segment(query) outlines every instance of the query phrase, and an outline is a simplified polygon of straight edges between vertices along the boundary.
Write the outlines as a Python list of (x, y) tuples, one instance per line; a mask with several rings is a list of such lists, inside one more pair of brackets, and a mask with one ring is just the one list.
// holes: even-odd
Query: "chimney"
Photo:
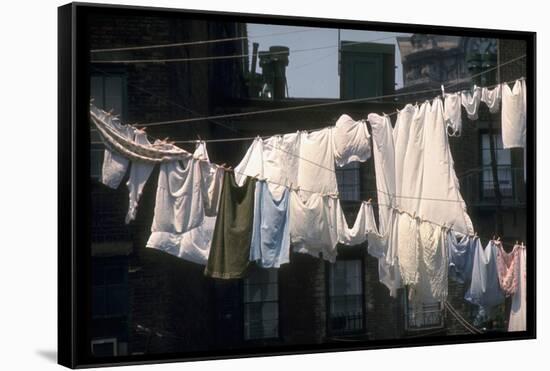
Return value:
[(271, 46), (268, 52), (259, 52), (260, 66), (262, 68), (263, 78), (268, 89), (272, 92), (272, 99), (281, 99), (286, 97), (286, 68), (289, 62), (289, 48), (284, 46)]

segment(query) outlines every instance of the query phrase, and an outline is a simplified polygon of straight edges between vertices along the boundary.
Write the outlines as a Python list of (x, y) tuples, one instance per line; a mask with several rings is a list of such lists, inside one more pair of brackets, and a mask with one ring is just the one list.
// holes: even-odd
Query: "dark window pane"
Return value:
[(278, 304), (278, 273), (276, 269), (261, 269), (257, 268), (251, 270), (250, 275), (243, 281), (244, 291), (244, 333), (245, 339), (251, 339), (272, 338), (278, 336)]
[(99, 342), (92, 342), (92, 353), (97, 357), (102, 357), (115, 356), (116, 354), (115, 350), (116, 344), (115, 346), (115, 341), (101, 341)]
[(122, 315), (127, 313), (128, 305), (128, 289), (127, 285), (113, 285), (111, 286), (107, 286), (106, 297), (106, 303), (107, 311), (106, 315)]
[(106, 313), (106, 292), (104, 286), (94, 286), (92, 290), (92, 316), (104, 316)]
[(107, 284), (111, 284), (122, 283), (126, 281), (127, 266), (123, 265), (114, 265), (105, 267), (105, 283)]
[(333, 333), (348, 333), (363, 330), (364, 324), (363, 304), (364, 298), (363, 294), (362, 267), (361, 260), (358, 259), (354, 260), (340, 260), (330, 265), (329, 276), (329, 331)]

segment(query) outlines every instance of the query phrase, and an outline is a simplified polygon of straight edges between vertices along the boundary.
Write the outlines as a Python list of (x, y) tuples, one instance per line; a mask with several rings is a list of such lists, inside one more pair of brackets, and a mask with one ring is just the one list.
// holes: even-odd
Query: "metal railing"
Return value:
[[(497, 202), (494, 181), (491, 167), (481, 167), (469, 171), (460, 175), (459, 178), (462, 196), (468, 206), (495, 206)], [(515, 207), (521, 207), (526, 205), (526, 190), (524, 178), (524, 169), (499, 165), (497, 170), (502, 206)]]

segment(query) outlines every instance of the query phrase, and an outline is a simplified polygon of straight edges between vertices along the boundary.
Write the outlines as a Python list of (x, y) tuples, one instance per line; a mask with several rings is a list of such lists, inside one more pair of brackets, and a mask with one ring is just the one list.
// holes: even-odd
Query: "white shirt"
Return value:
[(338, 200), (328, 196), (324, 197), (316, 193), (312, 194), (305, 202), (297, 195), (294, 190), (290, 194), (290, 230), (291, 242), (295, 252), (306, 253), (319, 258), (321, 254), (324, 259), (334, 263), (337, 254), (336, 250), (336, 246), (338, 242), (337, 219), (337, 210)]
[(481, 99), (481, 88), (474, 86), (473, 92), (468, 91), (461, 93), (461, 102), (467, 113), (468, 118), (471, 120), (478, 120), (478, 111)]
[[(125, 175), (128, 168), (129, 162), (128, 158), (113, 150), (106, 148), (104, 154), (101, 177), (101, 182), (105, 185), (113, 189), (117, 189)], [(119, 119), (114, 117), (98, 113), (103, 121), (112, 129), (122, 136), (131, 141), (134, 140), (134, 128), (127, 126), (121, 125)]]
[(215, 225), (224, 173), (222, 169), (216, 167), (209, 162), (209, 158), (204, 141), (200, 142), (194, 153), (194, 158), (202, 159), (208, 161), (201, 161), (200, 164), (203, 176), (202, 193), (204, 204), (205, 215), (202, 222), (196, 227), (182, 233), (163, 232), (163, 231), (152, 232), (146, 246), (150, 248), (158, 249), (183, 259), (202, 265), (206, 265), (208, 258)]
[(332, 138), (332, 127), (319, 130), (308, 133), (306, 132), (301, 132), (300, 143), (300, 154), (297, 179), (299, 186), (305, 190), (300, 192), (300, 196), (302, 200), (306, 200), (310, 197), (312, 192), (324, 194), (335, 193), (338, 191), (335, 171), (335, 161)]
[[(129, 209), (125, 220), (127, 224), (135, 219), (139, 200), (143, 191), (143, 189), (153, 170), (155, 163), (133, 160), (131, 164), (129, 177), (127, 182), (127, 186), (129, 190)], [(134, 139), (135, 143), (147, 146), (151, 146), (151, 144), (148, 140), (145, 132), (140, 130), (135, 130), (135, 137)]]
[(503, 148), (507, 148), (526, 147), (526, 89), (524, 80), (517, 80), (514, 85), (512, 90), (507, 83), (502, 83), (502, 120), (502, 132)]
[(446, 94), (444, 100), (444, 110), (445, 120), (447, 125), (453, 132), (448, 135), (456, 136), (460, 136), (462, 128), (462, 111), (461, 94), (457, 93), (452, 94)]
[(351, 228), (348, 225), (343, 211), (339, 202), (338, 201), (337, 206), (339, 210), (337, 210), (337, 226), (339, 243), (347, 245), (357, 245), (366, 241), (368, 232), (366, 208), (367, 202), (362, 202), (359, 210), (356, 216), (356, 218)]
[(491, 113), (495, 113), (499, 110), (501, 98), (501, 85), (497, 85), (494, 89), (490, 90), (484, 86), (482, 89), (481, 101), (486, 103)]
[(337, 121), (333, 130), (333, 141), (335, 162), (338, 166), (342, 167), (351, 162), (359, 161), (363, 162), (370, 158), (371, 154), (370, 135), (368, 131), (366, 123), (362, 121), (354, 121), (350, 116), (343, 114)]

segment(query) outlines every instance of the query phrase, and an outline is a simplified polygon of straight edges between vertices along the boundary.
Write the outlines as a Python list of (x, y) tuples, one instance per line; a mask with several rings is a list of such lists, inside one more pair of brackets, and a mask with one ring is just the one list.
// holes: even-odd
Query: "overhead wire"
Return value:
[[(268, 110), (239, 113), (239, 115), (261, 113), (292, 109), (298, 109), (306, 107), (318, 107), (322, 105), (337, 104), (353, 101), (357, 101), (357, 99), (333, 102), (328, 102), (311, 105), (283, 108)], [(477, 74), (471, 75), (470, 78), (476, 77), (484, 74), (508, 64), (515, 62), (527, 56), (525, 54), (502, 63), (492, 68), (484, 70)], [(194, 121), (198, 119), (203, 120), (225, 117), (230, 117), (227, 115), (217, 115), (213, 116), (210, 116), (198, 118), (194, 118), (187, 120), (179, 120), (179, 122), (187, 122)], [(428, 90), (405, 93), (402, 95), (411, 94), (417, 94), (438, 91), (440, 89), (430, 89)], [(365, 98), (358, 99), (360, 100), (377, 99), (390, 96), (387, 95), (385, 96)], [(443, 201), (464, 202), (459, 200), (453, 200), (433, 199), (433, 201)], [(448, 85), (448, 87), (457, 86), (459, 82)], [(244, 138), (229, 138), (229, 140), (241, 140)], [(317, 166), (323, 166), (319, 164), (309, 160), (308, 161)], [(139, 126), (151, 126), (156, 123), (146, 124)], [(401, 196), (389, 194), (390, 196), (398, 198)], [(386, 116), (388, 116), (399, 113), (397, 111)], [(229, 114), (233, 117), (238, 114)], [(402, 94), (395, 94), (393, 96), (399, 96)], [(250, 137), (249, 139), (258, 138), (256, 137)], [(324, 167), (327, 169), (333, 171), (335, 170)], [(493, 85), (494, 87), (501, 83)], [(316, 193), (316, 192), (309, 191), (309, 192)], [(173, 121), (169, 123), (175, 123)], [(163, 124), (168, 122), (162, 122)], [(228, 141), (227, 139), (222, 141)], [(404, 198), (407, 196), (402, 196)]]
[[(141, 124), (142, 127), (188, 123), (213, 119), (232, 118), (249, 116), (270, 113), (275, 113), (292, 111), (304, 109), (318, 108), (322, 107), (333, 106), (350, 103), (366, 102), (390, 98), (395, 98), (410, 95), (432, 93), (441, 91), (435, 88), (422, 90), (382, 95), (374, 97), (357, 98), (342, 100), (287, 107), (282, 107), (263, 110), (244, 112), (240, 112), (200, 117), (189, 118), (177, 120), (170, 120)], [(526, 56), (526, 54), (503, 63), (501, 65), (485, 70), (481, 73), (471, 75), (470, 79), (492, 71), (503, 66), (514, 62)], [(461, 83), (452, 83), (446, 87), (453, 87)], [(501, 83), (488, 86), (489, 88), (502, 84)], [(392, 115), (398, 113), (396, 112), (388, 115)]]
[[(174, 58), (141, 59), (131, 59), (111, 60), (93, 59), (89, 62), (100, 64), (135, 64), (158, 63), (189, 62), (202, 62), (214, 60), (224, 60), (245, 58), (252, 57), (253, 53), (240, 53), (242, 54), (237, 54), (213, 56), (196, 57)], [(262, 52), (262, 55), (283, 55), (291, 53), (301, 53), (310, 51), (331, 49), (340, 47), (338, 45), (331, 44), (331, 45), (289, 50), (269, 51)], [(353, 45), (369, 43), (374, 41), (360, 41), (356, 42), (351, 42), (344, 45), (349, 46)], [(385, 39), (396, 37), (395, 36), (384, 38)]]
[(90, 50), (91, 53), (117, 52), (124, 51), (144, 50), (176, 47), (200, 45), (233, 41), (252, 39), (256, 39), (291, 34), (306, 32), (318, 31), (322, 29), (308, 29), (304, 30), (297, 30), (275, 33), (259, 35), (240, 36), (216, 39), (203, 40), (180, 42), (176, 43), (158, 44), (137, 46), (94, 49)]
[(445, 307), (452, 316), (465, 328), (470, 332), (476, 334), (480, 334), (484, 332), (480, 330), (472, 324), (465, 319), (448, 301), (445, 301), (444, 304)]

